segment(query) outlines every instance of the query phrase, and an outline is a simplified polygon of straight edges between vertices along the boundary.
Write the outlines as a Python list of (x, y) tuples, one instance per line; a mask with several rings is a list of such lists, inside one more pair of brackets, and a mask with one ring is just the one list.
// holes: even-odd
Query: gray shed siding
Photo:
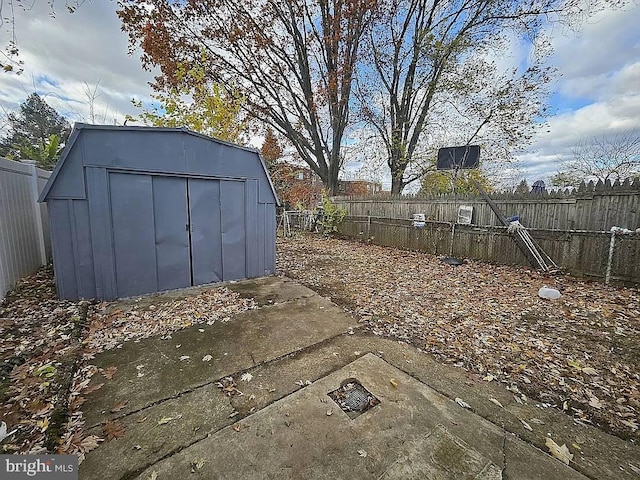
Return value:
[(180, 129), (158, 129), (135, 127), (105, 127), (77, 125), (68, 146), (41, 198), (48, 203), (56, 281), (59, 297), (68, 299), (87, 298), (112, 299), (208, 283), (269, 275), (275, 273), (275, 210), (278, 201), (259, 154), (255, 151), (231, 145)]

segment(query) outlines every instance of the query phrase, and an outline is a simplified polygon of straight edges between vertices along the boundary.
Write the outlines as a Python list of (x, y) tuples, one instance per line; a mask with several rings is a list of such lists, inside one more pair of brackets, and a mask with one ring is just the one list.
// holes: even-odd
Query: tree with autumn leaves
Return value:
[(247, 115), (243, 109), (244, 99), (237, 91), (224, 85), (209, 81), (201, 67), (195, 66), (188, 68), (183, 64), (176, 65), (175, 80), (172, 84), (152, 95), (154, 102), (149, 108), (140, 101), (133, 100), (133, 104), (143, 110), (137, 118), (127, 114), (127, 122), (141, 121), (146, 125), (161, 127), (182, 127), (229, 142), (243, 144), (247, 143), (249, 127)]
[(321, 184), (310, 169), (284, 161), (283, 156), (283, 149), (280, 142), (272, 129), (267, 129), (261, 152), (262, 157), (269, 171), (270, 177), (281, 202), (286, 209), (297, 208), (314, 209), (322, 197), (323, 189)]
[[(180, 68), (203, 70), (206, 81), (234, 89), (244, 100), (243, 109), (287, 139), (297, 153), (322, 180), (330, 195), (336, 193), (347, 133), (363, 122), (377, 133), (376, 140), (386, 152), (394, 195), (422, 175), (421, 161), (432, 156), (436, 139), (463, 144), (480, 143), (504, 154), (526, 145), (544, 113), (545, 86), (553, 73), (544, 67), (544, 59), (549, 50), (543, 35), (545, 23), (556, 21), (572, 27), (600, 8), (623, 6), (625, 0), (249, 0), (206, 0), (179, 2), (168, 0), (120, 0), (119, 17), (133, 47), (141, 46), (143, 65), (161, 69), (154, 86), (160, 91), (181, 84)], [(512, 36), (527, 40), (532, 52), (529, 66), (502, 73), (491, 58), (503, 50)]]

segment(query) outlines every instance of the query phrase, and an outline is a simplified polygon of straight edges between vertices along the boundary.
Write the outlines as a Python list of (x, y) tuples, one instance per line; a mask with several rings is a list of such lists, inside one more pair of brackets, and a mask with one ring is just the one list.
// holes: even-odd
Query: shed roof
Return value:
[(38, 199), (39, 202), (44, 202), (75, 145), (81, 135), (82, 130), (108, 130), (121, 132), (128, 131), (161, 132), (176, 133), (180, 133), (189, 135), (226, 146), (246, 151), (257, 155), (264, 173), (267, 179), (272, 193), (275, 199), (276, 205), (280, 206), (280, 202), (274, 186), (272, 182), (265, 164), (258, 149), (248, 147), (228, 142), (196, 132), (183, 127), (179, 128), (159, 127), (132, 126), (97, 125), (81, 123), (75, 123), (73, 130), (51, 175)]

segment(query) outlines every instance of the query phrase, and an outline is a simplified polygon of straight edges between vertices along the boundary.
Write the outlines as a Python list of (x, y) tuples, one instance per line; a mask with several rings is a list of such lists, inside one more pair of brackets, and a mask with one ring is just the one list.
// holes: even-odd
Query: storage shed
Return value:
[(40, 197), (48, 206), (56, 284), (59, 297), (64, 299), (95, 298), (106, 300), (209, 283), (270, 275), (275, 272), (276, 207), (278, 199), (265, 166), (257, 150), (237, 146), (184, 129), (76, 124), (64, 151)]

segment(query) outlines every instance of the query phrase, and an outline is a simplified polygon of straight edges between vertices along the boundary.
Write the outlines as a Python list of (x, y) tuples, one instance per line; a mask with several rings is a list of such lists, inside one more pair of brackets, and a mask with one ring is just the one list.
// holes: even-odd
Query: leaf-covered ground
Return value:
[[(278, 271), (305, 284), (356, 314), (373, 334), (397, 338), (411, 343), (445, 362), (479, 373), (488, 381), (500, 381), (517, 394), (521, 392), (538, 401), (543, 408), (558, 408), (573, 416), (576, 422), (592, 423), (621, 437), (639, 439), (640, 387), (640, 292), (636, 289), (610, 287), (597, 283), (579, 281), (567, 276), (547, 276), (528, 269), (469, 261), (460, 267), (449, 266), (433, 255), (313, 235), (278, 239)], [(544, 285), (561, 290), (562, 297), (555, 301), (539, 299), (537, 292)]]
[[(563, 277), (548, 277), (525, 269), (470, 262), (460, 267), (451, 267), (430, 255), (311, 235), (278, 241), (278, 272), (297, 279), (358, 315), (367, 329), (374, 333), (407, 341), (445, 361), (481, 374), (485, 379), (505, 382), (514, 393), (522, 392), (538, 400), (543, 407), (555, 406), (573, 416), (577, 422), (592, 422), (606, 430), (626, 438), (639, 439), (640, 383), (640, 292), (636, 289), (619, 289)], [(81, 411), (85, 394), (100, 388), (100, 381), (88, 386), (92, 375), (100, 375), (107, 381), (116, 372), (92, 366), (91, 359), (98, 352), (152, 336), (169, 336), (172, 332), (195, 324), (229, 320), (234, 314), (255, 307), (254, 303), (225, 288), (201, 291), (186, 297), (161, 300), (157, 297), (124, 306), (102, 303), (90, 305), (86, 324), (81, 322), (83, 304), (57, 300), (51, 268), (45, 268), (21, 281), (0, 307), (0, 453), (42, 453), (48, 451), (82, 454), (119, 435), (119, 428), (106, 426), (102, 437), (87, 433)], [(564, 295), (555, 303), (536, 297), (541, 285), (556, 286)], [(58, 431), (53, 431), (54, 413), (62, 401), (69, 416)], [(65, 374), (71, 385), (64, 385)]]
[(51, 268), (43, 268), (36, 274), (21, 281), (0, 306), (0, 420), (6, 424), (7, 433), (14, 432), (0, 443), (0, 453), (26, 452), (45, 453), (45, 435), (49, 427), (53, 410), (60, 394), (57, 379), (64, 359), (74, 347), (71, 337), (79, 314), (79, 305), (72, 302), (57, 301)]
[[(82, 458), (85, 453), (97, 447), (99, 443), (117, 437), (118, 430), (107, 425), (104, 438), (89, 434), (86, 430), (81, 408), (85, 400), (85, 395), (100, 388), (102, 383), (89, 384), (92, 376), (99, 374), (107, 381), (116, 373), (111, 369), (99, 369), (90, 363), (96, 353), (113, 348), (118, 348), (125, 342), (156, 336), (170, 337), (171, 333), (195, 324), (227, 321), (235, 314), (255, 307), (254, 301), (222, 287), (164, 301), (159, 297), (151, 297), (145, 302), (134, 302), (122, 307), (106, 302), (83, 306), (89, 310), (86, 322), (80, 322), (82, 302), (57, 301), (52, 269), (47, 267), (19, 282), (0, 307), (0, 453), (76, 453)], [(59, 410), (68, 414), (64, 422), (53, 420)]]

